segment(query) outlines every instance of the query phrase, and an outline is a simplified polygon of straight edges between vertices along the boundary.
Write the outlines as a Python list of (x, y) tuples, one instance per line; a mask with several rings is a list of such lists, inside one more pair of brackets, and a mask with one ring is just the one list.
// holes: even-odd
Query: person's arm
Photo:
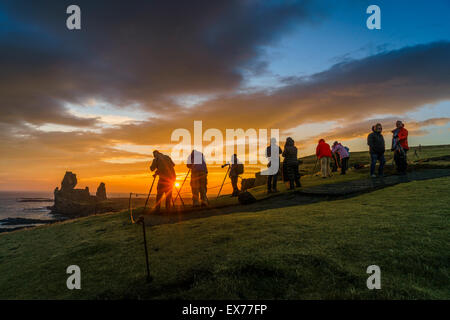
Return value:
[(279, 154), (282, 154), (282, 150), (280, 146), (279, 149)]
[(317, 145), (316, 150), (316, 155), (318, 158), (319, 154), (319, 145)]
[(372, 147), (372, 134), (369, 134), (367, 138), (367, 145), (370, 147)]

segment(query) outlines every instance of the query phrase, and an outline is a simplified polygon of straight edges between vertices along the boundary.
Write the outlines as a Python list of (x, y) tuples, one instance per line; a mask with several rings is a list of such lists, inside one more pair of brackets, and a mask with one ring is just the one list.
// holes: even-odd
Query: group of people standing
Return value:
[[(282, 172), (283, 181), (288, 183), (291, 190), (301, 186), (299, 169), (298, 150), (292, 138), (287, 137), (283, 150), (278, 146), (275, 138), (271, 138), (271, 143), (266, 150), (266, 157), (274, 161), (278, 161), (278, 172), (267, 176), (267, 193), (277, 192), (277, 183), (280, 167)], [(151, 172), (157, 170), (154, 176), (159, 175), (157, 191), (155, 210), (159, 211), (162, 198), (166, 197), (166, 209), (173, 207), (172, 192), (176, 178), (175, 165), (170, 157), (155, 150), (153, 153), (154, 159), (150, 167)], [(341, 174), (345, 175), (348, 168), (350, 153), (348, 148), (337, 141), (331, 146), (321, 138), (316, 148), (316, 155), (321, 167), (322, 178), (331, 177), (331, 173), (339, 168), (341, 169)], [(208, 206), (207, 189), (207, 180), (208, 170), (204, 156), (201, 152), (193, 150), (187, 160), (187, 167), (191, 175), (190, 184), (192, 191), (193, 206)], [(370, 173), (371, 177), (376, 177), (375, 173), (376, 163), (379, 161), (378, 176), (383, 176), (385, 161), (385, 142), (382, 132), (382, 125), (378, 123), (372, 127), (372, 131), (368, 136), (367, 141), (371, 158)], [(406, 155), (409, 149), (408, 144), (408, 132), (401, 121), (397, 121), (393, 134), (391, 151), (394, 151), (394, 159), (399, 174), (406, 174), (407, 162)], [(232, 197), (239, 195), (238, 180), (239, 174), (243, 174), (243, 165), (239, 161), (235, 153), (231, 158), (231, 163), (223, 166), (229, 165), (229, 176), (233, 189)], [(281, 168), (280, 164), (280, 154), (284, 159)], [(278, 153), (275, 157), (271, 155), (273, 150)], [(274, 164), (269, 162), (268, 166)]]
[[(334, 172), (336, 167), (341, 167), (341, 174), (345, 174), (348, 167), (349, 155), (349, 149), (335, 140), (332, 147), (327, 144), (324, 139), (320, 139), (316, 149), (316, 155), (321, 165), (322, 178), (326, 178), (331, 176), (330, 163), (334, 161), (332, 167)], [(372, 132), (368, 135), (367, 142), (371, 159), (370, 172), (372, 178), (378, 177), (375, 172), (377, 162), (379, 161), (378, 176), (382, 177), (386, 160), (384, 155), (385, 151), (385, 141), (382, 132), (382, 125), (378, 123), (372, 127)], [(407, 153), (409, 149), (408, 144), (408, 132), (402, 121), (396, 121), (396, 128), (392, 130), (393, 136), (391, 149), (394, 153), (394, 159), (398, 173), (405, 174), (407, 167)]]
[[(320, 163), (322, 175), (323, 178), (331, 177), (331, 171), (337, 171), (337, 168), (341, 168), (341, 174), (345, 175), (348, 168), (348, 163), (350, 155), (349, 149), (337, 141), (333, 143), (332, 147), (327, 143), (326, 143), (324, 139), (320, 139), (318, 144), (316, 148), (316, 154), (317, 158)], [(332, 170), (330, 167), (331, 164)]]
[[(280, 169), (280, 159), (279, 155), (281, 154), (284, 159), (282, 168), (283, 178), (283, 182), (289, 182), (289, 187), (291, 190), (301, 186), (299, 169), (298, 150), (293, 139), (291, 137), (287, 137), (283, 151), (280, 147), (279, 147), (275, 138), (271, 138), (271, 145), (267, 147), (266, 152), (266, 157), (271, 159), (268, 166), (274, 165), (271, 161), (278, 161), (277, 167), (279, 168), (278, 172), (272, 175), (268, 175), (267, 184), (267, 192), (269, 193), (278, 192), (277, 187), (277, 182), (278, 176)], [(278, 157), (271, 157), (272, 150), (278, 150)]]
[[(157, 194), (156, 198), (155, 211), (160, 211), (161, 201), (165, 194), (165, 199), (166, 209), (170, 210), (173, 205), (172, 195), (174, 184), (176, 180), (175, 165), (171, 158), (156, 150), (153, 153), (154, 158), (150, 167), (151, 172), (156, 170), (154, 177), (158, 174), (159, 178), (157, 188)], [(208, 202), (206, 193), (207, 191), (207, 181), (208, 169), (203, 154), (195, 150), (193, 150), (187, 160), (187, 167), (191, 175), (190, 184), (192, 192), (193, 206), (206, 206)]]
[[(375, 173), (376, 163), (379, 161), (378, 176), (382, 177), (385, 163), (386, 162), (384, 154), (385, 152), (385, 141), (382, 132), (382, 125), (378, 123), (372, 127), (372, 132), (368, 136), (367, 141), (371, 158), (370, 175), (374, 178), (376, 177)], [(392, 140), (392, 145), (391, 149), (394, 153), (394, 161), (396, 165), (397, 171), (400, 174), (406, 174), (407, 166), (407, 153), (409, 149), (408, 142), (408, 131), (401, 120), (396, 122), (396, 128), (392, 132), (393, 135)]]
[[(154, 158), (150, 167), (150, 171), (156, 171), (154, 177), (159, 176), (157, 187), (157, 192), (155, 208), (156, 212), (160, 211), (161, 201), (165, 195), (165, 204), (166, 210), (170, 210), (174, 204), (172, 195), (174, 186), (176, 180), (175, 165), (171, 158), (167, 155), (155, 150), (153, 153)], [(187, 176), (190, 174), (190, 183), (192, 194), (193, 207), (199, 206), (204, 207), (208, 205), (207, 190), (207, 182), (208, 170), (204, 154), (194, 149), (189, 156), (186, 163), (188, 170)], [(229, 175), (233, 189), (232, 196), (236, 196), (240, 193), (238, 186), (238, 176), (243, 173), (243, 165), (239, 161), (235, 153), (231, 159), (231, 163), (228, 163), (229, 167)]]

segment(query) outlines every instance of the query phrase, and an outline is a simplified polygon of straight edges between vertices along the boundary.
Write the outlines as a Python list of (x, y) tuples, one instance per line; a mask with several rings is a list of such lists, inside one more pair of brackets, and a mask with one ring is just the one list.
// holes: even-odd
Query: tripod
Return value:
[(144, 207), (143, 212), (145, 212), (148, 202), (149, 198), (153, 188), (154, 183), (156, 178), (156, 174), (153, 175), (153, 180), (151, 186), (151, 187), (148, 194), (147, 199), (146, 199)]
[(223, 187), (225, 181), (230, 169), (230, 165), (228, 164), (226, 164), (221, 167), (224, 168), (226, 166), (228, 166), (226, 173), (221, 186), (218, 193), (216, 200), (219, 198), (221, 191)]
[(179, 195), (181, 201), (183, 205), (184, 208), (184, 203), (181, 196), (180, 191), (184, 185), (186, 180), (190, 173), (191, 169), (189, 169), (180, 188), (181, 189), (177, 189), (177, 195), (174, 201), (174, 203), (177, 199)]
[(316, 170), (319, 160), (317, 157), (314, 168), (313, 169), (313, 174), (316, 173)]

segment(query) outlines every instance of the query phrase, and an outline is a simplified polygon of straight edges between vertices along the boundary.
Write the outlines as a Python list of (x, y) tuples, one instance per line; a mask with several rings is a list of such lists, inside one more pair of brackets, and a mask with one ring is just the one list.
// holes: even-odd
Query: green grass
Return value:
[[(450, 178), (410, 182), (348, 199), (253, 212), (244, 212), (185, 221), (175, 224), (147, 227), (151, 270), (154, 281), (149, 285), (145, 285), (145, 267), (141, 225), (130, 225), (128, 213), (107, 214), (82, 218), (73, 221), (0, 235), (0, 299), (115, 299), (124, 298), (159, 299), (172, 298), (197, 299), (450, 299), (450, 212), (448, 208), (450, 185)], [(66, 267), (73, 264), (80, 265), (82, 276), (82, 289), (71, 291), (66, 288)], [(381, 267), (382, 290), (368, 290), (366, 286), (366, 267), (373, 264)]]

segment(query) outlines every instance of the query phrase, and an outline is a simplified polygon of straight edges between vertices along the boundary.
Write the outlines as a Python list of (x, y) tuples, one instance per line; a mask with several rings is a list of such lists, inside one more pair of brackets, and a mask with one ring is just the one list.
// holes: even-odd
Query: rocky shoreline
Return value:
[[(5, 232), (9, 232), (26, 228), (28, 228), (41, 225), (50, 224), (63, 221), (66, 220), (65, 218), (45, 220), (43, 219), (19, 218), (21, 217), (13, 218), (9, 217), (4, 219), (0, 220), (0, 233)], [(15, 227), (10, 227), (12, 226), (17, 226)], [(7, 226), (7, 228), (4, 227)]]

